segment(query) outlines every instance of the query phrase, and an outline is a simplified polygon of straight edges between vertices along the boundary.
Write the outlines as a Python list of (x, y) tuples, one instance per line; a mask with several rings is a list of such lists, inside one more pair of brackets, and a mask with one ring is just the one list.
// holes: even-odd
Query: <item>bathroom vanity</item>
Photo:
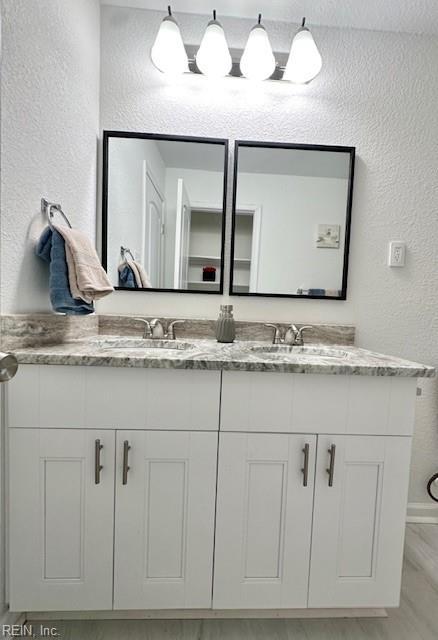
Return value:
[(399, 601), (411, 444), (414, 425), (417, 377), (434, 375), (432, 368), (360, 350), (350, 346), (283, 349), (250, 342), (227, 346), (208, 341), (155, 345), (129, 338), (99, 338), (75, 343), (16, 351), (22, 366), (8, 389), (7, 417), (10, 452), (10, 609), (30, 612), (69, 611), (135, 611), (143, 615), (188, 610), (198, 617), (271, 610), (280, 615), (302, 609), (378, 609), (398, 606)]

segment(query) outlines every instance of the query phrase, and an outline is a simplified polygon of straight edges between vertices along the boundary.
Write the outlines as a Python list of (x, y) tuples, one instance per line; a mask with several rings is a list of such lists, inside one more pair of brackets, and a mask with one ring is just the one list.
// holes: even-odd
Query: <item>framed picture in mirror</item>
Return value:
[(202, 138), (116, 131), (105, 131), (103, 137), (103, 186), (102, 259), (103, 265), (116, 289), (135, 291), (160, 291), (186, 293), (222, 294), (224, 286), (223, 266), (228, 153), (228, 140), (212, 138)]
[(293, 144), (246, 141), (236, 141), (235, 146), (230, 291), (230, 295), (285, 297), (346, 300), (347, 286), (355, 156), (355, 147)]

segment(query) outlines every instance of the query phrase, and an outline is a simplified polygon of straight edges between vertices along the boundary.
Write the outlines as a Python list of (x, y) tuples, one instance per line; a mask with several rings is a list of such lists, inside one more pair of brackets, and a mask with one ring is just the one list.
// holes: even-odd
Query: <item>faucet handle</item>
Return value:
[(144, 331), (143, 338), (145, 339), (150, 338), (152, 334), (151, 323), (147, 320), (143, 318), (135, 317), (133, 319), (144, 324)]
[(169, 324), (167, 328), (167, 336), (169, 340), (175, 340), (175, 331), (174, 329), (175, 325), (181, 324), (185, 324), (185, 320), (175, 320), (170, 323)]
[(304, 342), (303, 335), (304, 331), (313, 329), (313, 326), (309, 325), (304, 325), (302, 326), (298, 329), (295, 325), (291, 325), (291, 327), (295, 334), (295, 344), (299, 346), (304, 346)]
[(274, 329), (273, 340), (273, 344), (277, 344), (281, 342), (282, 340), (281, 330), (279, 326), (275, 324), (271, 323), (265, 323), (264, 325), (265, 327)]
[(303, 333), (306, 330), (312, 330), (314, 327), (311, 325), (303, 325), (298, 329), (298, 333), (299, 335)]

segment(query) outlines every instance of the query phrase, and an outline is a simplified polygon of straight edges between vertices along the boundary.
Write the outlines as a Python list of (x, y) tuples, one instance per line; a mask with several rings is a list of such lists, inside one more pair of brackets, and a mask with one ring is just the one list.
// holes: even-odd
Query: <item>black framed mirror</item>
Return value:
[(223, 139), (190, 137), (116, 131), (103, 131), (103, 192), (102, 261), (112, 283), (117, 290), (223, 294), (223, 272), (228, 155), (228, 141)]
[(355, 147), (273, 143), (248, 141), (235, 141), (235, 152), (230, 288), (230, 295), (308, 298), (346, 300), (355, 156)]

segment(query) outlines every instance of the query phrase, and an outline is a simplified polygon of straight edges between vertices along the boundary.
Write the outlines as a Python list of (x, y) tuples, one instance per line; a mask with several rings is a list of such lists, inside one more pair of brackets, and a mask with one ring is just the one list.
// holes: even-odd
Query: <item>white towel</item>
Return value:
[(124, 265), (128, 265), (131, 269), (133, 273), (136, 284), (138, 288), (152, 288), (150, 280), (147, 273), (141, 264), (141, 263), (135, 260), (125, 259), (119, 266), (119, 271)]
[(147, 273), (139, 261), (130, 261), (129, 263), (133, 269), (134, 275), (136, 279), (137, 283), (140, 288), (151, 288), (152, 286)]
[(101, 264), (99, 258), (95, 249), (87, 237), (80, 231), (63, 226), (57, 225), (53, 227), (64, 237), (67, 263), (68, 267), (69, 283), (72, 296), (76, 299), (82, 299), (88, 302), (92, 302), (112, 293), (114, 289), (109, 280), (108, 277)]

